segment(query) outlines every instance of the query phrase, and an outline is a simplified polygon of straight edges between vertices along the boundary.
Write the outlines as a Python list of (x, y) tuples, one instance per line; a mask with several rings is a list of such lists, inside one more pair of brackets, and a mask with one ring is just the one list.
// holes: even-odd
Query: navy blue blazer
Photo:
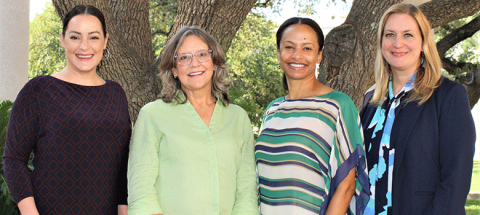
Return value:
[[(466, 213), (464, 207), (470, 187), (473, 164), (475, 137), (475, 128), (465, 88), (460, 84), (443, 77), (442, 83), (425, 103), (419, 106), (417, 102), (409, 102), (400, 110), (394, 121), (391, 134), (391, 144), (395, 146), (395, 151), (392, 190), (392, 215), (443, 214), (461, 215)], [(360, 115), (363, 128), (368, 126), (376, 110), (375, 106), (367, 103), (373, 95), (373, 91), (365, 93), (364, 102)], [(365, 143), (365, 148), (369, 149), (370, 143)]]

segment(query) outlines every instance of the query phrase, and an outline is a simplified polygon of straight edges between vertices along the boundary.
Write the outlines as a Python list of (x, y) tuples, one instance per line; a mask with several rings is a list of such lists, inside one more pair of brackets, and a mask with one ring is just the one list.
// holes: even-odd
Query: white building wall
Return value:
[(28, 65), (29, 43), (29, 0), (0, 0), (0, 100), (9, 100), (14, 101), (18, 93), (28, 80)]

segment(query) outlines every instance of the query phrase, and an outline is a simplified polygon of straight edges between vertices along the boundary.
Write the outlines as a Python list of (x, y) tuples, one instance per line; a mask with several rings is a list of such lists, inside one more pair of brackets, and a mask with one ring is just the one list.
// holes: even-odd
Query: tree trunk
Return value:
[(318, 79), (322, 82), (335, 89), (343, 92), (349, 95), (358, 107), (361, 103), (363, 98), (363, 94), (374, 82), (373, 70), (376, 52), (376, 43), (378, 23), (384, 11), (393, 4), (402, 2), (402, 0), (386, 0), (382, 1), (360, 0), (354, 0), (351, 10), (345, 21), (342, 25), (332, 29), (326, 37), (325, 44), (325, 49), (323, 55), (323, 61), (321, 61)]
[(479, 101), (480, 95), (480, 88), (479, 90), (480, 82), (480, 69), (475, 70), (477, 71), (472, 71), (467, 73), (466, 76), (459, 78), (457, 81), (466, 85), (470, 106), (471, 110), (478, 101)]
[[(115, 81), (121, 84), (127, 96), (132, 123), (136, 120), (139, 110), (147, 103), (155, 100), (160, 92), (161, 86), (160, 80), (157, 76), (158, 72), (157, 66), (159, 62), (155, 62), (152, 45), (152, 34), (149, 22), (149, 0), (144, 0), (52, 0), (57, 13), (62, 19), (68, 11), (76, 5), (83, 4), (89, 4), (101, 9), (106, 19), (107, 31), (109, 35), (108, 48), (111, 57), (101, 62), (98, 69), (99, 75), (106, 79)], [(253, 6), (256, 0), (180, 0), (176, 22), (171, 32), (170, 37), (183, 25), (197, 25), (203, 28), (218, 40), (226, 53), (233, 38)]]
[(218, 0), (214, 1), (210, 0), (179, 0), (178, 5), (178, 10), (175, 23), (170, 34), (167, 39), (168, 41), (182, 26), (189, 25), (195, 25), (203, 28), (215, 38), (220, 44), (225, 52), (227, 52), (236, 33), (241, 26), (247, 15), (255, 4), (256, 0)]
[[(155, 57), (152, 49), (152, 34), (149, 24), (149, 0), (53, 0), (53, 4), (60, 17), (64, 17), (68, 10), (79, 4), (90, 4), (96, 6), (104, 13), (107, 24), (107, 31), (110, 35), (107, 47), (110, 52), (110, 58), (101, 62), (98, 72), (103, 78), (113, 80), (121, 84), (125, 90), (129, 103), (131, 117), (134, 122), (141, 107), (147, 103), (155, 100), (161, 89), (157, 66), (159, 62), (154, 62)], [(390, 6), (403, 0), (386, 0), (382, 1), (360, 0), (354, 0), (351, 10), (344, 24), (334, 29), (326, 36), (324, 58), (320, 66), (319, 80), (334, 88), (350, 95), (357, 106), (361, 103), (364, 92), (374, 83), (373, 72), (375, 56), (376, 33), (379, 21), (384, 11)], [(203, 28), (218, 40), (225, 52), (227, 52), (236, 33), (257, 0), (179, 0), (177, 17), (168, 39), (179, 29), (185, 25), (196, 25)], [(420, 6), (434, 26), (439, 26), (454, 20), (472, 15), (480, 9), (480, 0), (437, 0), (425, 3)], [(476, 96), (477, 101), (470, 101), (472, 105), (478, 101), (478, 93), (470, 93), (480, 91), (479, 85), (469, 86), (469, 95), (473, 100)]]
[(147, 103), (154, 100), (160, 91), (160, 82), (156, 77), (157, 69), (152, 67), (154, 58), (153, 54), (150, 28), (149, 21), (149, 0), (120, 0), (114, 1), (92, 0), (52, 0), (58, 15), (63, 18), (68, 11), (76, 5), (83, 4), (90, 4), (100, 9), (104, 15), (106, 20), (107, 30), (109, 37), (107, 48), (110, 53), (110, 57), (99, 64), (98, 71), (99, 75), (105, 79), (116, 81), (123, 87), (129, 102), (129, 110), (133, 123), (141, 107)]
[[(376, 54), (376, 44), (378, 23), (385, 10), (394, 4), (404, 2), (401, 0), (386, 0), (382, 1), (360, 0), (355, 0), (345, 23), (331, 30), (326, 37), (322, 64), (321, 62), (318, 79), (322, 82), (335, 89), (342, 91), (349, 95), (359, 108), (362, 101), (364, 92), (374, 84), (374, 77), (373, 73)], [(480, 10), (480, 1), (476, 0), (437, 0), (424, 3), (420, 7), (434, 27), (440, 26), (452, 21), (472, 15)], [(472, 107), (477, 102), (480, 89), (480, 85), (468, 85), (470, 103)]]

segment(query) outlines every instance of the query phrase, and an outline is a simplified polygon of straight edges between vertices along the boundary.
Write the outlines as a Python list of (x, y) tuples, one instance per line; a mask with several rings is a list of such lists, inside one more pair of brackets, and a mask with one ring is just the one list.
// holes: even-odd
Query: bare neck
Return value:
[(53, 74), (52, 76), (59, 79), (67, 82), (85, 86), (98, 86), (102, 85), (106, 83), (105, 80), (100, 77), (96, 72), (97, 71), (81, 73), (83, 72), (78, 72), (71, 70), (67, 67), (60, 72)]
[(187, 99), (191, 104), (195, 110), (207, 127), (208, 127), (215, 108), (216, 103), (216, 99), (211, 93), (211, 91), (203, 91), (205, 90), (197, 91), (192, 91), (184, 90), (185, 93), (187, 97)]
[(285, 97), (288, 99), (298, 99), (312, 97), (321, 95), (326, 94), (334, 90), (326, 86), (321, 83), (313, 76), (311, 76), (313, 77), (305, 80), (291, 80), (287, 79), (288, 89), (289, 87), (289, 92), (287, 96)]
[(210, 93), (204, 93), (188, 91), (183, 91), (186, 93), (187, 99), (194, 107), (197, 106), (206, 106), (211, 105), (216, 103), (216, 98)]
[(392, 71), (393, 76), (392, 80), (392, 84), (393, 94), (395, 95), (399, 93), (401, 89), (405, 86), (408, 81), (417, 70), (416, 68), (415, 70), (404, 72)]

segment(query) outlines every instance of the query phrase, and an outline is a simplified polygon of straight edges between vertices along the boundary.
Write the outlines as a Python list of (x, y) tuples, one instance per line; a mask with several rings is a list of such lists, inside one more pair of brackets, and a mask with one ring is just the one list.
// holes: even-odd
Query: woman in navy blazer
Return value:
[(424, 14), (414, 5), (401, 3), (390, 7), (383, 16), (379, 24), (377, 52), (375, 68), (375, 84), (366, 93), (360, 114), (364, 133), (371, 191), (365, 214), (390, 214), (394, 215), (413, 214), (465, 214), (464, 206), (470, 186), (473, 163), (475, 136), (475, 130), (465, 88), (461, 85), (442, 76), (441, 61), (436, 48), (430, 26)]

